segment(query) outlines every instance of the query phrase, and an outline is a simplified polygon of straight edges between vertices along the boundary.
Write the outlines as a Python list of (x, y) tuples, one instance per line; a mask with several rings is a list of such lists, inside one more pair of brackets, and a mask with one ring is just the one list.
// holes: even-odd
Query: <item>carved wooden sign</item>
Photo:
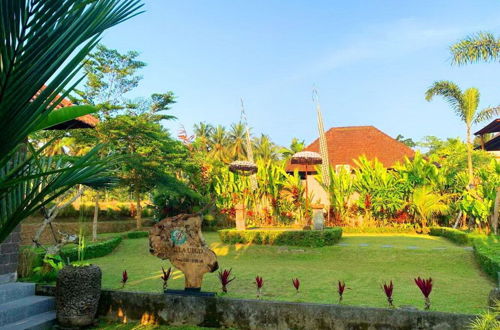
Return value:
[(201, 288), (202, 280), (205, 273), (217, 271), (218, 267), (216, 255), (207, 245), (204, 240), (201, 231), (201, 217), (190, 215), (180, 215), (175, 217), (165, 219), (153, 226), (149, 237), (150, 249), (150, 253), (162, 259), (168, 259), (175, 267), (183, 272), (185, 276), (185, 285), (186, 289), (197, 289)]

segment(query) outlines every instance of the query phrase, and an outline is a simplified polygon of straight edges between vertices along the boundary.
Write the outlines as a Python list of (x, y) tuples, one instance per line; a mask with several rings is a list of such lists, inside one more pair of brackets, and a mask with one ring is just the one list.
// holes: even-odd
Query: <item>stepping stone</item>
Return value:
[(339, 243), (336, 245), (341, 246), (350, 246), (350, 244), (348, 243)]
[(391, 248), (394, 246), (392, 245), (383, 245), (380, 247), (385, 248)]
[(358, 245), (361, 247), (366, 247), (370, 245), (366, 243), (362, 243)]
[(462, 249), (469, 251), (473, 251), (473, 247), (465, 247)]
[(448, 248), (445, 247), (437, 247), (433, 248), (433, 250), (444, 250)]
[(419, 247), (417, 246), (408, 246), (407, 249), (419, 249)]

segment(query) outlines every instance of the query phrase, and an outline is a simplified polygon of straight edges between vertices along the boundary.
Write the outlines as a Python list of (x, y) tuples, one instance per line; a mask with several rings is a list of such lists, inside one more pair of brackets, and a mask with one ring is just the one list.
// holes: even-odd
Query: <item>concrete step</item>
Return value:
[(31, 283), (13, 282), (15, 283), (0, 284), (0, 305), (14, 300), (26, 297), (35, 295), (35, 284)]
[(17, 322), (35, 315), (55, 310), (55, 300), (53, 297), (37, 296), (30, 296), (8, 302), (0, 305), (0, 327), (6, 326), (6, 325)]
[(56, 313), (57, 312), (53, 311), (43, 313), (34, 315), (23, 320), (8, 324), (4, 326), (0, 326), (0, 330), (41, 330), (52, 329), (56, 322)]

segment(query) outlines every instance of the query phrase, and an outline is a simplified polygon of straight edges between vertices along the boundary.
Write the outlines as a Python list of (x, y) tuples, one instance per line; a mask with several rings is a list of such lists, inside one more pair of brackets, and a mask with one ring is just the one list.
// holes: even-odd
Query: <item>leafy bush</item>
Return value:
[(133, 239), (140, 238), (149, 237), (149, 232), (147, 231), (132, 231), (130, 232), (125, 233), (120, 237), (127, 239)]
[(431, 227), (430, 230), (429, 234), (433, 236), (439, 236), (444, 237), (448, 239), (457, 244), (461, 245), (472, 244), (472, 242), (470, 238), (468, 233), (456, 229), (444, 227)]
[(218, 230), (221, 241), (229, 244), (242, 243), (248, 243), (270, 245), (286, 245), (312, 247), (319, 247), (333, 245), (340, 240), (342, 233), (342, 229), (337, 227), (333, 228), (329, 228), (322, 231), (285, 230), (249, 230), (241, 231), (232, 229)]
[[(135, 204), (130, 202), (121, 202), (114, 201), (110, 202), (101, 202), (99, 205), (99, 218), (104, 219), (115, 219), (132, 218), (135, 214), (136, 211)], [(94, 214), (94, 208), (95, 206), (93, 202), (85, 202), (83, 203), (74, 203), (59, 211), (58, 218), (92, 218)], [(152, 217), (154, 212), (153, 208), (147, 207), (143, 207), (142, 212), (142, 217)]]
[(465, 232), (451, 228), (439, 227), (433, 227), (429, 230), (431, 235), (445, 237), (458, 244), (464, 245), (465, 244), (469, 244), (473, 245), (475, 258), (485, 273), (489, 274), (494, 279), (498, 280), (498, 274), (500, 271), (500, 237), (492, 235), (489, 236)]

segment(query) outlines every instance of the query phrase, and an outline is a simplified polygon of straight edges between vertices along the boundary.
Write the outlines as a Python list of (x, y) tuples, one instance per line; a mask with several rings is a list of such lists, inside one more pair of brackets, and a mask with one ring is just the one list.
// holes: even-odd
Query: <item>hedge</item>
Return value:
[(248, 243), (268, 245), (285, 245), (311, 247), (319, 247), (333, 245), (340, 240), (342, 233), (342, 229), (338, 227), (330, 228), (320, 231), (308, 230), (244, 230), (226, 229), (218, 231), (221, 241), (229, 244), (244, 243)]
[(131, 232), (127, 232), (120, 236), (123, 238), (126, 239), (135, 239), (140, 238), (149, 237), (149, 231), (129, 231)]
[(500, 280), (499, 276), (500, 268), (500, 239), (498, 236), (490, 235), (490, 236), (474, 234), (461, 231), (453, 228), (437, 227), (432, 227), (430, 230), (430, 235), (445, 237), (454, 242), (461, 245), (469, 244), (473, 246), (475, 258), (484, 272), (491, 276), (493, 279)]
[(435, 236), (439, 236), (444, 237), (459, 245), (464, 245), (468, 244), (471, 245), (472, 241), (468, 233), (456, 229), (444, 227), (431, 227), (430, 230), (429, 235)]
[[(91, 243), (85, 247), (84, 259), (91, 259), (95, 258), (102, 257), (111, 253), (122, 241), (122, 237), (114, 237), (104, 241), (95, 243)], [(60, 254), (64, 261), (74, 261), (78, 260), (78, 247), (74, 246), (68, 247), (63, 247)], [(33, 267), (41, 266), (45, 255), (45, 251), (41, 248), (37, 248), (33, 251), (37, 254), (33, 262)], [(24, 249), (31, 249), (31, 247), (27, 247)]]
[(397, 226), (379, 227), (368, 226), (364, 227), (342, 227), (343, 233), (417, 233), (415, 227), (411, 226)]

